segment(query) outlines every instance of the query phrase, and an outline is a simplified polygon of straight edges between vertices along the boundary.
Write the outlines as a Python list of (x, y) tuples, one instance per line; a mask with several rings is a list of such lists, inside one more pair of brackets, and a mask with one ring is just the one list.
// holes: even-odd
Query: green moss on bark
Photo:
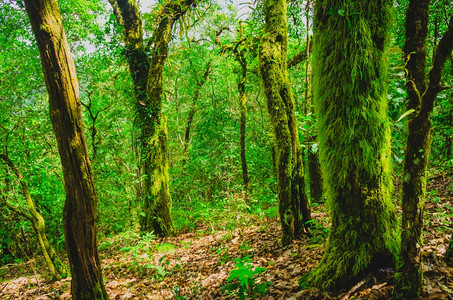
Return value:
[[(163, 90), (163, 72), (168, 53), (168, 45), (171, 38), (173, 24), (186, 13), (194, 1), (188, 0), (181, 3), (177, 1), (170, 1), (163, 5), (159, 17), (158, 24), (153, 37), (154, 42), (150, 60), (145, 52), (142, 23), (137, 4), (135, 0), (115, 0), (121, 13), (121, 18), (117, 17), (118, 21), (124, 23), (126, 36), (126, 53), (131, 74), (134, 81), (136, 96), (136, 123), (140, 131), (141, 160), (143, 164), (144, 178), (144, 189), (141, 196), (142, 200), (142, 214), (140, 218), (140, 226), (142, 231), (147, 232), (153, 231), (160, 236), (168, 236), (174, 234), (174, 229), (171, 214), (171, 199), (169, 185), (167, 137), (166, 121), (162, 110)], [(117, 11), (117, 6), (113, 3), (112, 8)]]
[(315, 3), (314, 53), (314, 72), (313, 81), (315, 106), (318, 119), (320, 158), (328, 206), (331, 210), (332, 224), (324, 255), (317, 268), (304, 279), (306, 284), (328, 290), (339, 290), (346, 287), (363, 274), (373, 268), (391, 266), (398, 251), (398, 236), (395, 209), (390, 199), (392, 187), (390, 172), (390, 132), (386, 112), (387, 95), (386, 84), (387, 65), (385, 59), (385, 54), (392, 1), (342, 1), (330, 0)]
[(302, 232), (305, 224), (310, 220), (310, 214), (307, 197), (305, 192), (303, 167), (294, 107), (294, 102), (289, 83), (287, 67), (287, 21), (286, 17), (287, 7), (287, 0), (266, 0), (264, 4), (266, 22), (264, 35), (261, 40), (259, 52), (259, 68), (266, 97), (274, 138), (274, 164), (277, 181), (277, 187), (279, 203), (279, 211), (283, 234), (282, 239), (282, 244), (287, 245), (291, 243), (294, 236)]

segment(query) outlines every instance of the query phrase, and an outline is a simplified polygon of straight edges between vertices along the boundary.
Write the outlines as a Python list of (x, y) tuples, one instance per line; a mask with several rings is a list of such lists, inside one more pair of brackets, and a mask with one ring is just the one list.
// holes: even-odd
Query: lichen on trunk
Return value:
[(319, 152), (327, 203), (331, 211), (332, 224), (322, 260), (315, 269), (306, 275), (303, 281), (305, 285), (314, 286), (328, 290), (338, 290), (346, 288), (360, 276), (373, 269), (382, 267), (393, 266), (395, 256), (398, 251), (398, 235), (395, 208), (391, 201), (390, 138), (390, 130), (386, 113), (387, 103), (386, 76), (387, 72), (386, 53), (392, 1), (349, 1), (329, 0), (315, 2), (313, 66), (314, 64), (313, 84), (315, 108), (318, 121)]

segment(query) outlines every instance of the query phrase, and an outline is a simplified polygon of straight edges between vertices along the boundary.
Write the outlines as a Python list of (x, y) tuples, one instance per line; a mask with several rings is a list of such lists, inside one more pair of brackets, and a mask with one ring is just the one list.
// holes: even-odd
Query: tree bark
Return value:
[(74, 300), (85, 299), (108, 299), (102, 277), (96, 239), (96, 218), (97, 202), (91, 165), (88, 154), (81, 116), (81, 107), (79, 98), (78, 83), (76, 76), (74, 63), (65, 36), (56, 0), (26, 0), (25, 5), (39, 49), (44, 76), (49, 97), (49, 110), (53, 128), (57, 141), (63, 169), (66, 197), (63, 215), (66, 248), (70, 265), (72, 278), (71, 283), (71, 292)]
[(432, 136), (432, 127), (430, 117), (438, 93), (444, 89), (440, 82), (443, 68), (453, 49), (453, 16), (450, 20), (447, 31), (441, 39), (436, 49), (433, 61), (433, 66), (428, 74), (429, 84), (427, 84), (425, 71), (426, 65), (426, 38), (428, 30), (429, 11), (429, 0), (411, 0), (406, 15), (406, 39), (404, 51), (407, 58), (406, 71), (406, 85), (408, 100), (407, 108), (413, 110), (412, 114), (408, 115), (407, 123), (408, 133), (406, 144), (406, 152), (403, 167), (403, 174), (402, 227), (400, 260), (396, 279), (395, 292), (398, 297), (411, 298), (419, 296), (423, 282), (421, 268), (420, 246), (421, 242), (421, 232), (423, 224), (423, 212), (425, 200), (426, 180), (426, 171), (431, 148)]
[(290, 88), (287, 67), (287, 21), (286, 17), (287, 5), (286, 0), (266, 0), (264, 3), (266, 24), (264, 36), (262, 38), (259, 51), (259, 69), (267, 101), (267, 104), (273, 130), (275, 157), (274, 164), (276, 172), (279, 203), (279, 211), (283, 234), (282, 239), (282, 244), (287, 245), (291, 243), (293, 238), (303, 232), (304, 226), (310, 219), (310, 213), (305, 188), (302, 160), (294, 108), (294, 102)]
[(386, 78), (387, 72), (386, 53), (392, 4), (392, 0), (378, 1), (368, 1), (354, 0), (350, 1), (328, 0), (315, 2), (313, 66), (313, 85), (315, 109), (318, 121), (319, 152), (326, 195), (331, 211), (332, 224), (323, 257), (317, 267), (305, 277), (304, 284), (328, 290), (339, 290), (346, 288), (361, 276), (374, 269), (393, 266), (399, 243), (395, 208), (391, 200), (390, 143), (390, 130), (386, 111), (387, 105)]

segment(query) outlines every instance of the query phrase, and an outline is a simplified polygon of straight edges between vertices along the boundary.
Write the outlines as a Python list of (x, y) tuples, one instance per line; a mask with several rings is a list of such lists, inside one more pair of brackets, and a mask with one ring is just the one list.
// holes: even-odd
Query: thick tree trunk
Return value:
[(409, 1), (406, 19), (406, 41), (404, 49), (407, 59), (406, 86), (408, 98), (408, 109), (414, 109), (413, 113), (409, 115), (407, 123), (408, 133), (406, 145), (406, 151), (403, 168), (402, 235), (399, 267), (396, 279), (395, 292), (398, 297), (411, 298), (419, 296), (423, 282), (422, 278), (420, 250), (426, 183), (426, 174), (432, 139), (432, 128), (430, 117), (437, 94), (444, 89), (440, 82), (442, 70), (453, 49), (453, 16), (450, 20), (447, 31), (441, 39), (436, 49), (432, 67), (429, 73), (429, 82), (427, 86), (425, 69), (426, 65), (426, 52), (425, 48), (428, 29), (428, 20), (429, 0)]
[(7, 155), (0, 153), (0, 157), (10, 168), (19, 180), (22, 192), (27, 204), (27, 209), (18, 208), (7, 200), (6, 197), (3, 199), (6, 206), (17, 213), (23, 216), (30, 221), (35, 232), (47, 266), (54, 280), (59, 280), (65, 272), (63, 266), (54, 249), (48, 240), (45, 231), (45, 222), (43, 218), (36, 209), (26, 183), (23, 179), (22, 175)]
[(173, 24), (186, 12), (193, 0), (183, 4), (169, 3), (165, 5), (160, 15), (160, 20), (153, 37), (154, 43), (151, 60), (147, 57), (143, 40), (143, 32), (142, 23), (137, 4), (134, 0), (117, 0), (116, 2), (110, 1), (120, 24), (125, 23), (127, 57), (131, 74), (134, 81), (137, 103), (136, 107), (137, 113), (136, 121), (141, 131), (140, 141), (144, 174), (143, 195), (143, 205), (140, 220), (141, 231), (146, 232), (154, 231), (155, 235), (168, 236), (174, 234), (174, 229), (171, 214), (171, 199), (169, 186), (167, 136), (166, 119), (162, 111), (163, 85), (163, 71), (168, 52), (168, 44), (171, 37)]
[(95, 191), (92, 171), (82, 124), (78, 87), (74, 64), (66, 39), (56, 1), (52, 0), (26, 0), (25, 4), (40, 53), (43, 71), (49, 97), (49, 110), (53, 128), (57, 141), (63, 169), (66, 198), (63, 216), (66, 247), (72, 275), (71, 292), (74, 300), (85, 299), (108, 299), (102, 277), (96, 239), (96, 218), (97, 200)]
[(294, 103), (289, 83), (287, 67), (287, 21), (286, 17), (287, 5), (286, 0), (266, 0), (264, 4), (266, 22), (264, 35), (261, 41), (259, 52), (259, 68), (267, 101), (268, 109), (272, 125), (275, 144), (274, 148), (275, 152), (274, 166), (276, 171), (280, 218), (283, 232), (282, 244), (287, 245), (291, 243), (294, 236), (300, 234), (303, 230), (305, 223), (310, 220), (310, 215), (307, 196), (305, 192), (303, 168), (294, 108)]
[(137, 101), (136, 107), (137, 115), (136, 121), (141, 131), (140, 141), (144, 175), (143, 190), (143, 204), (140, 225), (142, 232), (153, 232), (161, 236), (168, 236), (174, 234), (174, 229), (171, 214), (171, 199), (169, 187), (167, 136), (166, 119), (162, 111), (163, 89), (163, 73), (173, 26), (178, 19), (185, 14), (194, 2), (194, 0), (187, 0), (182, 3), (176, 1), (165, 4), (159, 18), (158, 26), (153, 35), (153, 46), (151, 60), (146, 54), (143, 39), (142, 21), (139, 12), (137, 3), (133, 0), (109, 0), (119, 23), (125, 26), (127, 57), (130, 70), (134, 82)]
[(160, 236), (168, 236), (174, 233), (173, 223), (171, 215), (171, 199), (169, 187), (168, 159), (166, 118), (163, 113), (162, 109), (163, 91), (163, 74), (165, 62), (168, 54), (168, 45), (170, 41), (173, 25), (175, 21), (172, 13), (166, 10), (154, 34), (155, 39), (147, 82), (147, 98), (144, 104), (148, 115), (148, 122), (142, 125), (142, 146), (145, 150), (144, 167), (144, 171), (146, 175), (144, 183), (144, 202), (143, 211), (145, 215), (140, 219), (141, 230), (147, 232), (155, 231), (153, 232)]
[(349, 1), (329, 0), (315, 2), (314, 46), (313, 55), (314, 64), (313, 82), (315, 109), (318, 121), (319, 154), (325, 182), (327, 200), (331, 210), (332, 225), (323, 257), (316, 269), (309, 273), (305, 280), (306, 284), (328, 290), (339, 290), (347, 287), (360, 276), (373, 269), (394, 265), (394, 260), (398, 247), (398, 235), (395, 209), (391, 200), (390, 143), (390, 132), (386, 111), (387, 104), (386, 85), (387, 64), (386, 56), (392, 1), (367, 1), (355, 0)]

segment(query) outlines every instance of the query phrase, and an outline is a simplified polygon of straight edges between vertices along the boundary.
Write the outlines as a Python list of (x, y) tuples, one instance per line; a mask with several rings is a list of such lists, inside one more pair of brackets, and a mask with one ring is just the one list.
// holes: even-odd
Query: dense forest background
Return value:
[[(319, 158), (318, 119), (314, 106), (312, 76), (317, 66), (313, 61), (314, 8), (317, 1), (291, 0), (287, 8), (287, 49), (283, 57), (293, 98), (296, 129), (303, 176), (299, 188), (307, 195), (311, 216), (300, 231), (285, 241), (285, 227), (279, 207), (281, 190), (275, 130), (267, 96), (261, 50), (269, 29), (266, 25), (271, 0), (240, 4), (227, 1), (175, 1), (140, 3), (142, 41), (136, 45), (125, 13), (124, 1), (58, 0), (58, 6), (78, 79), (83, 128), (97, 196), (96, 232), (107, 291), (112, 299), (157, 299), (161, 298), (190, 299), (259, 297), (303, 299), (313, 297), (392, 297), (394, 269), (354, 277), (355, 283), (340, 289), (314, 290), (302, 279), (320, 260), (330, 227), (331, 206), (326, 205)], [(69, 298), (69, 268), (63, 218), (66, 197), (62, 164), (49, 113), (49, 100), (39, 52), (23, 1), (2, 0), (0, 8), (0, 297), (31, 299), (43, 295), (49, 299)], [(453, 296), (450, 241), (453, 230), (453, 89), (444, 87), (453, 86), (453, 56), (451, 46), (445, 64), (440, 73), (443, 88), (439, 90), (430, 115), (432, 126), (432, 142), (427, 173), (426, 202), (420, 201), (424, 215), (418, 255), (426, 262), (420, 268), (426, 279), (416, 294), (437, 295), (443, 300)], [(388, 77), (384, 79), (388, 91), (386, 116), (391, 130), (392, 202), (397, 208), (397, 223), (401, 224), (402, 185), (405, 180), (404, 164), (408, 137), (407, 121), (419, 112), (410, 106), (407, 84), (409, 56), (405, 52), (408, 7), (412, 1), (394, 2), (392, 16), (389, 20), (390, 38), (385, 58)], [(154, 105), (152, 91), (143, 101), (134, 74), (133, 50), (140, 46), (153, 75), (153, 59), (162, 53), (160, 34), (166, 15), (172, 15), (165, 61), (156, 64), (162, 67), (161, 89), (156, 106), (157, 115), (143, 120), (141, 106)], [(437, 0), (429, 2), (424, 73), (431, 70), (437, 47), (452, 25), (453, 5), (451, 1)], [(169, 180), (169, 196), (164, 197), (172, 226), (159, 224), (168, 216), (158, 214), (151, 226), (146, 221), (150, 210), (159, 210), (147, 199), (157, 199), (154, 182)], [(164, 151), (142, 141), (149, 130), (158, 137), (166, 136)], [(162, 174), (146, 173), (164, 155)], [(327, 14), (351, 19), (337, 4)], [(150, 158), (143, 149), (163, 155)], [(146, 124), (159, 124), (146, 130)], [(51, 253), (42, 255), (44, 247)]]

